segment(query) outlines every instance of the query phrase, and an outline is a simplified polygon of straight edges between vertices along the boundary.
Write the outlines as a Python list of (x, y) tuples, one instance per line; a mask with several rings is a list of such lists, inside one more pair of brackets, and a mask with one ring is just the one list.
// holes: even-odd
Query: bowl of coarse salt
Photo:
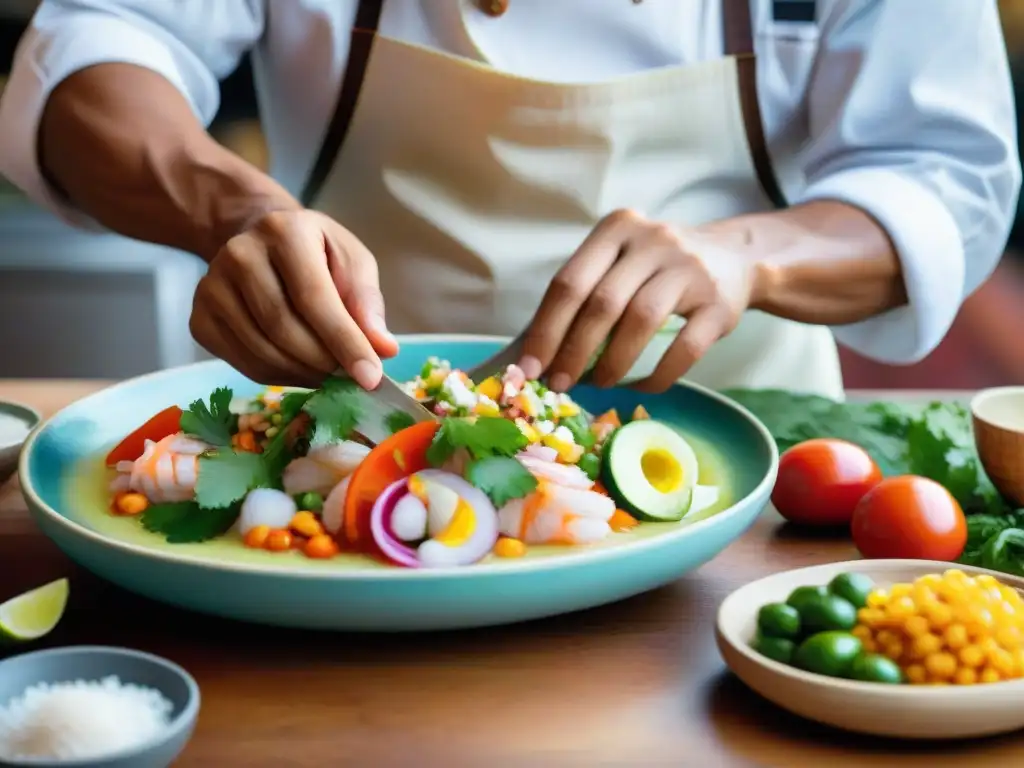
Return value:
[(0, 661), (0, 768), (167, 768), (179, 756), (193, 733), (201, 704), (197, 682), (181, 667), (159, 657), (128, 649), (92, 646), (75, 646), (22, 654)]

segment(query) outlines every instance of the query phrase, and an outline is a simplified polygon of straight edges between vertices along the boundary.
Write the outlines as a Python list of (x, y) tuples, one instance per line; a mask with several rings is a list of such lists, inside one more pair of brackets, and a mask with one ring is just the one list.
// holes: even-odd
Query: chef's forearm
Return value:
[(704, 229), (734, 242), (735, 253), (755, 264), (752, 307), (782, 317), (811, 324), (838, 325), (864, 320), (906, 303), (907, 297), (899, 259), (885, 230), (870, 216), (860, 209), (838, 201), (824, 200), (799, 205), (782, 211), (744, 216), (711, 224)]
[(268, 211), (301, 208), (297, 201), (268, 176), (217, 143), (206, 132), (179, 91), (163, 77), (145, 68), (124, 64), (102, 64), (75, 73), (55, 89), (46, 106), (39, 130), (39, 162), (45, 176), (70, 202), (109, 229), (134, 238), (178, 248), (208, 259), (230, 238)]

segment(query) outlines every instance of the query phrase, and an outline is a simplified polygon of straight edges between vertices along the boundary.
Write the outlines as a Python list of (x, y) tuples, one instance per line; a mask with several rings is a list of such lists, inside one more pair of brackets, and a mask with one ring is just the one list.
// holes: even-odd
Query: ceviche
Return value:
[(718, 487), (698, 485), (698, 456), (683, 435), (639, 407), (625, 418), (613, 410), (593, 417), (568, 395), (551, 391), (538, 381), (528, 380), (516, 365), (477, 383), (442, 359), (431, 358), (404, 388), (434, 416), (418, 422), (402, 410), (386, 416), (387, 437), (375, 445), (365, 437), (369, 415), (369, 394), (347, 379), (331, 378), (315, 391), (270, 387), (254, 398), (239, 398), (224, 387), (182, 409), (174, 405), (150, 418), (105, 457), (111, 475), (111, 515), (136, 517), (143, 528), (173, 544), (234, 537), (248, 547), (273, 552), (298, 551), (313, 559), (329, 559), (341, 553), (359, 553), (407, 568), (465, 567), (490, 556), (519, 557), (534, 545), (587, 546), (650, 522), (674, 522), (718, 502)]

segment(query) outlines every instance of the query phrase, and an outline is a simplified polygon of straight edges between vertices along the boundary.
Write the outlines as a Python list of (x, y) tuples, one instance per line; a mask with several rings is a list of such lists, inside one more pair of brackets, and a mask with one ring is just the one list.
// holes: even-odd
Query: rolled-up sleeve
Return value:
[(964, 299), (992, 273), (1002, 254), (1015, 212), (1021, 177), (1010, 74), (995, 0), (823, 0), (820, 6), (821, 42), (808, 97), (811, 140), (805, 153), (807, 185), (798, 201), (836, 199), (864, 209), (887, 231), (900, 257), (909, 304), (869, 320), (833, 329), (837, 339), (858, 352), (882, 362), (901, 364), (916, 362), (931, 352), (944, 338)]
[(261, 37), (264, 20), (263, 0), (178, 0), (174, 2), (147, 0), (43, 0), (17, 50), (11, 75), (0, 101), (0, 172), (32, 198), (73, 224), (90, 227), (89, 219), (71, 208), (45, 181), (37, 164), (37, 137), (40, 119), (50, 94), (61, 82), (78, 71), (102, 63), (126, 63), (145, 67), (163, 76), (181, 91), (205, 126), (211, 122), (219, 107), (219, 81), (233, 71), (242, 56)]

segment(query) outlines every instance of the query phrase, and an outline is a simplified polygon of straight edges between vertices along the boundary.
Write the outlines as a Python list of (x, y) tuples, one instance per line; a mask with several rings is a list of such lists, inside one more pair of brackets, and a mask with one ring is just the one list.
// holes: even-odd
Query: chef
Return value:
[[(992, 272), (1005, 243), (1021, 180), (1009, 73), (995, 0), (115, 0), (43, 0), (20, 47), (0, 109), (0, 172), (67, 220), (190, 251), (210, 263), (193, 299), (191, 329), (198, 342), (257, 381), (312, 384), (340, 365), (367, 388), (380, 381), (382, 360), (397, 353), (396, 332), (462, 332), (525, 336), (523, 367), (561, 390), (578, 380), (599, 351), (593, 380), (609, 386), (628, 376), (642, 389), (662, 390), (681, 376), (712, 386), (778, 387), (840, 397), (842, 386), (835, 340), (879, 361), (908, 364), (928, 354), (944, 337), (964, 299)], [(218, 83), (251, 51), (272, 164), (266, 175), (216, 143), (205, 130), (218, 110)]]

